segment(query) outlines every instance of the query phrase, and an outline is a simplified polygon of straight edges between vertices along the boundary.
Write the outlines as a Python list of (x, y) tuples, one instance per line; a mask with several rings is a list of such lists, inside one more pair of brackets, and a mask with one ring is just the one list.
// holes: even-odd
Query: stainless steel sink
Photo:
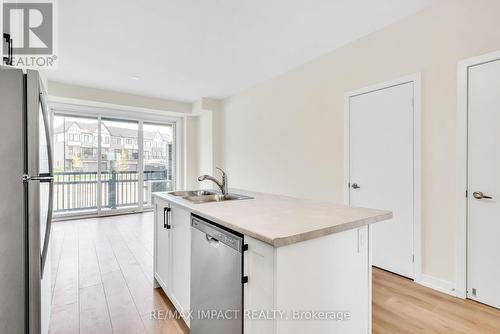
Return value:
[(170, 195), (182, 197), (196, 197), (200, 196), (213, 195), (217, 193), (215, 191), (203, 190), (197, 190), (195, 191), (177, 191), (169, 192)]
[(222, 194), (211, 194), (207, 195), (203, 195), (191, 196), (182, 197), (185, 199), (195, 204), (207, 203), (212, 202), (219, 202), (224, 201), (235, 200), (252, 199), (252, 197), (246, 196), (245, 195), (229, 194), (224, 195)]

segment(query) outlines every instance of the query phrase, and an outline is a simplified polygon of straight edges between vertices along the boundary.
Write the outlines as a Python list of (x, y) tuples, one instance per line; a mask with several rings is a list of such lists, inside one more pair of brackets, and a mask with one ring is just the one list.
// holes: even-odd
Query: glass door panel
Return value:
[(114, 210), (120, 208), (131, 208), (138, 207), (139, 202), (138, 189), (139, 191), (138, 166), (139, 161), (138, 142), (138, 122), (109, 119), (102, 118), (100, 131), (101, 139), (101, 210)]
[(97, 117), (80, 117), (55, 114), (53, 119), (54, 167), (54, 196), (53, 201), (54, 211), (54, 215), (60, 215), (66, 213), (92, 213), (97, 212), (97, 172), (98, 160), (97, 154), (98, 144), (97, 140), (98, 130), (98, 122)]
[(143, 123), (143, 160), (144, 180), (143, 199), (145, 208), (152, 205), (152, 192), (170, 191), (174, 189), (173, 141), (173, 126), (163, 124)]

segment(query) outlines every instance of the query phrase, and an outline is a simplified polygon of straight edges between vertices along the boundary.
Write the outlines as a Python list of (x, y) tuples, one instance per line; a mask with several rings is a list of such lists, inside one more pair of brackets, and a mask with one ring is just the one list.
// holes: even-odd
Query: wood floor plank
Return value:
[(52, 229), (51, 234), (51, 246), (52, 250), (51, 259), (51, 288), (52, 293), (54, 292), (56, 280), (60, 262), (62, 252), (62, 248), (64, 240), (64, 229), (60, 227), (60, 224), (56, 224)]
[(132, 264), (137, 262), (133, 254), (130, 250), (120, 234), (117, 228), (113, 226), (110, 226), (111, 229), (106, 231), (109, 240), (114, 253), (119, 264), (119, 265), (126, 264)]
[(113, 333), (109, 316), (107, 303), (102, 284), (98, 284), (80, 289), (80, 301), (79, 305), (80, 319), (80, 334), (108, 334)]
[[(153, 266), (152, 255), (137, 236), (133, 233), (137, 233), (137, 229), (132, 229), (127, 226), (121, 226), (121, 224), (115, 224), (116, 226), (134, 257), (139, 264), (145, 275), (152, 278), (153, 271)], [(152, 285), (152, 279), (151, 280), (150, 280)]]
[(136, 334), (147, 333), (140, 316), (131, 296), (124, 278), (121, 271), (115, 271), (102, 275), (103, 283), (113, 330), (114, 334)]
[(98, 284), (101, 284), (101, 278), (95, 246), (93, 234), (95, 229), (94, 230), (93, 222), (88, 222), (88, 225), (82, 223), (78, 225), (78, 230), (79, 236), (78, 241), (79, 251), (79, 285), (80, 289)]
[(78, 232), (76, 224), (69, 223), (65, 228), (65, 234), (60, 256), (58, 272), (56, 278), (53, 296), (53, 305), (59, 305), (78, 303), (79, 285), (78, 248)]
[(104, 274), (119, 270), (120, 268), (107, 234), (107, 229), (104, 224), (99, 224), (98, 228), (96, 232), (97, 234), (95, 238), (95, 245), (98, 262), (100, 268), (101, 274)]
[(138, 263), (132, 264), (124, 264), (122, 267), (122, 271), (135, 304), (136, 304), (138, 310), (141, 315), (149, 313), (154, 310), (158, 307), (163, 305), (155, 303), (154, 292), (152, 284), (152, 280), (147, 280), (143, 272)]
[(79, 306), (77, 301), (73, 303), (52, 305), (51, 318), (49, 329), (49, 334), (79, 334)]
[[(163, 319), (154, 317), (150, 314), (142, 314), (143, 321), (150, 334), (158, 334), (162, 333), (167, 334), (189, 334), (189, 329), (183, 320), (178, 318), (170, 318), (166, 317)], [(157, 307), (157, 312), (158, 310), (169, 311), (175, 311), (175, 308), (161, 288), (156, 288), (158, 289), (154, 289), (155, 299), (157, 299), (157, 303), (163, 305)]]

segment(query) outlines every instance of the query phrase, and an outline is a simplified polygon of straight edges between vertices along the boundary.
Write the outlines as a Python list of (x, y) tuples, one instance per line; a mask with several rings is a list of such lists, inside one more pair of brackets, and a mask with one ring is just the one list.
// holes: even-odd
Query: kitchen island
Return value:
[[(154, 272), (155, 281), (166, 293), (181, 314), (188, 315), (190, 310), (191, 217), (195, 215), (243, 236), (245, 246), (243, 253), (243, 306), (244, 334), (284, 334), (305, 333), (312, 334), (335, 333), (371, 333), (371, 271), (369, 225), (392, 218), (392, 213), (376, 209), (352, 208), (342, 205), (239, 190), (233, 192), (253, 197), (249, 199), (195, 204), (181, 197), (165, 193), (154, 194), (155, 216)], [(189, 327), (191, 319), (187, 315), (184, 319)]]

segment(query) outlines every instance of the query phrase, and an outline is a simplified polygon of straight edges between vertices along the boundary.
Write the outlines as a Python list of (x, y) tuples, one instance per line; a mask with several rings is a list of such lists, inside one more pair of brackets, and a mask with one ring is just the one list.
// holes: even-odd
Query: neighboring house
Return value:
[[(98, 129), (96, 124), (82, 122), (70, 121), (57, 126), (54, 130), (54, 168), (58, 171), (97, 171), (98, 158), (97, 154), (98, 148)], [(109, 170), (124, 171), (137, 171), (138, 161), (138, 148), (137, 130), (107, 126), (103, 124), (101, 131), (101, 166), (103, 171)], [(170, 136), (156, 131), (143, 131), (144, 143), (144, 162), (146, 170), (157, 170), (163, 166), (171, 166), (172, 150), (172, 140)]]

